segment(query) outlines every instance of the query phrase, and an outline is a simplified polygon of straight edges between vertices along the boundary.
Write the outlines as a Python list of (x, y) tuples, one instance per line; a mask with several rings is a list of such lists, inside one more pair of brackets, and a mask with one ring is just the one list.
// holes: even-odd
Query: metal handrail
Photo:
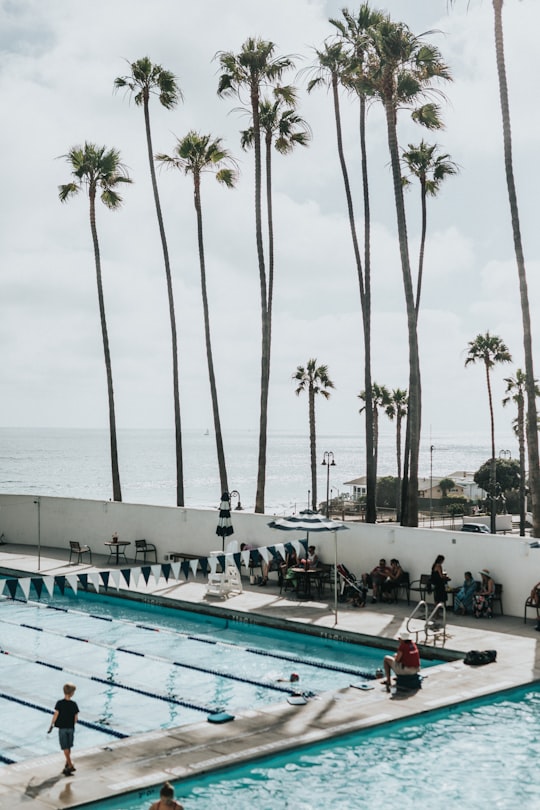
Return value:
[[(430, 636), (432, 636), (432, 641), (435, 645), (442, 637), (443, 646), (446, 640), (446, 608), (445, 604), (441, 602), (436, 604), (431, 612), (428, 615), (428, 603), (424, 600), (420, 600), (414, 608), (407, 620), (406, 628), (409, 633), (415, 636), (416, 643), (418, 643), (419, 636), (423, 631), (424, 635), (424, 639), (423, 643), (428, 644)], [(421, 618), (423, 625), (418, 628), (411, 627), (411, 622), (419, 612), (424, 614)], [(442, 608), (442, 622), (437, 622), (437, 629), (434, 628), (434, 618), (438, 613), (440, 608)]]

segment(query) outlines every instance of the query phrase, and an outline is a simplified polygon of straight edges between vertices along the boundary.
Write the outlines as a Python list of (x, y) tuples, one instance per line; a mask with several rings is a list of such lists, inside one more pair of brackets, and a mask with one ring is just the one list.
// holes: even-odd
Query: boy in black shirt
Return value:
[(76, 770), (71, 759), (71, 748), (73, 747), (74, 733), (74, 728), (78, 718), (79, 709), (76, 702), (72, 698), (76, 690), (76, 686), (71, 683), (66, 683), (63, 688), (64, 698), (58, 701), (55, 706), (55, 709), (48, 732), (49, 734), (56, 725), (59, 731), (59, 741), (60, 747), (64, 752), (66, 763), (63, 772), (65, 776), (70, 775)]

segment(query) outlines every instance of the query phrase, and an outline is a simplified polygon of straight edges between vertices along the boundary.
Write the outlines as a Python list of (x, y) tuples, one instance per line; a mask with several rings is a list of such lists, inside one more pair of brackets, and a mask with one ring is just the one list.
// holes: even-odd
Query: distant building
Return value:
[[(447, 475), (427, 478), (418, 478), (418, 497), (435, 500), (443, 498), (443, 492), (440, 486), (440, 481), (447, 479), (453, 479), (455, 486), (447, 492), (446, 497), (459, 497), (474, 501), (484, 499), (486, 494), (474, 481), (474, 473), (466, 471), (457, 471)], [(365, 475), (347, 482), (343, 485), (351, 487), (350, 497), (355, 500), (365, 497), (367, 493), (367, 482)]]

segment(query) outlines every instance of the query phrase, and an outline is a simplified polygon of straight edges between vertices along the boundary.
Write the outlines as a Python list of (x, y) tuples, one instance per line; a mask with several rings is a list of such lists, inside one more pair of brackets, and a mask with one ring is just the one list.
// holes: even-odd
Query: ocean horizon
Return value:
[[(107, 429), (34, 428), (0, 428), (0, 491), (4, 494), (25, 494), (103, 500), (112, 499), (109, 434)], [(119, 463), (123, 502), (131, 503), (176, 506), (174, 431), (166, 429), (118, 429)], [(265, 510), (268, 514), (290, 514), (308, 506), (311, 483), (309, 436), (307, 432), (269, 431), (268, 438)], [(434, 434), (422, 439), (420, 455), (420, 477), (439, 477), (465, 471), (474, 472), (491, 456), (488, 431), (483, 438), (476, 433)], [(217, 508), (221, 495), (213, 430), (191, 428), (183, 432), (185, 506), (200, 508)], [(330, 496), (351, 492), (346, 482), (365, 475), (364, 438), (360, 435), (323, 433), (317, 436), (318, 476), (318, 503), (326, 499), (327, 469), (321, 464), (325, 450), (334, 453), (335, 466), (330, 467)], [(238, 490), (244, 510), (254, 511), (258, 450), (258, 432), (253, 430), (224, 431), (224, 442), (230, 490)], [(395, 433), (384, 431), (379, 438), (378, 476), (396, 475)], [(515, 435), (498, 436), (497, 453), (509, 451), (514, 459), (519, 455)]]

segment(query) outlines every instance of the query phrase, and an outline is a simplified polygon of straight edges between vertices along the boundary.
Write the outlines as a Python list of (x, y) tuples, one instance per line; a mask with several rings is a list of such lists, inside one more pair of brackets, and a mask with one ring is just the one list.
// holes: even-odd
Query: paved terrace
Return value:
[[(14, 810), (70, 808), (137, 789), (149, 804), (157, 795), (156, 787), (165, 781), (188, 777), (378, 725), (528, 683), (540, 679), (540, 634), (535, 632), (532, 614), (526, 626), (520, 617), (499, 617), (489, 620), (448, 616), (446, 648), (450, 662), (430, 668), (421, 690), (413, 695), (390, 697), (376, 681), (373, 691), (348, 688), (316, 697), (303, 706), (292, 706), (286, 703), (261, 710), (250, 710), (237, 714), (235, 721), (220, 726), (206, 722), (138, 735), (94, 749), (74, 750), (77, 773), (67, 778), (60, 773), (63, 762), (62, 752), (9, 766), (0, 766), (0, 806)], [(140, 580), (138, 594), (172, 601), (190, 609), (213, 605), (234, 613), (256, 615), (279, 625), (288, 623), (313, 628), (322, 633), (348, 633), (394, 640), (413, 608), (403, 601), (395, 605), (377, 604), (360, 609), (340, 603), (337, 626), (333, 610), (333, 593), (313, 601), (298, 601), (287, 593), (280, 597), (275, 580), (266, 587), (244, 586), (244, 592), (224, 600), (206, 597), (205, 580), (200, 576), (187, 582)], [(107, 556), (94, 555), (94, 565), (68, 565), (68, 551), (42, 547), (40, 573), (46, 575), (98, 571), (107, 568)], [(7, 545), (0, 548), (0, 566), (33, 575), (37, 574), (37, 559), (26, 546)], [(497, 663), (478, 668), (466, 667), (459, 656), (470, 649), (497, 649)]]

